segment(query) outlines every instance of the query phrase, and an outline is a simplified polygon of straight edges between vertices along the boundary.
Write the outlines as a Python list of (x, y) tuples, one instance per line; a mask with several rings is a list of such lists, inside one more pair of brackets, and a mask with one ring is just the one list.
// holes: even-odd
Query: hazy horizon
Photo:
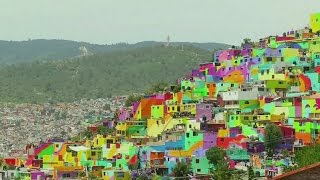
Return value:
[(171, 41), (178, 42), (196, 42), (200, 43), (211, 42), (224, 43), (234, 45), (240, 44), (242, 40), (247, 37), (256, 40), (261, 37), (279, 34), (289, 30), (302, 28), (308, 25), (310, 14), (319, 11), (320, 1), (306, 0), (302, 3), (301, 1), (284, 0), (279, 1), (275, 0), (243, 0), (239, 1), (229, 0), (205, 0), (199, 1), (183, 0), (163, 0), (159, 1), (141, 0), (132, 1), (118, 0), (94, 0), (82, 2), (76, 0), (60, 1), (38, 0), (21, 1), (17, 0), (12, 0), (8, 1), (1, 1), (0, 21), (2, 22), (0, 37), (1, 40), (13, 41), (25, 41), (29, 39), (54, 39), (87, 42), (94, 44), (105, 44), (128, 43), (132, 44), (144, 41), (166, 41), (167, 36), (170, 36)]

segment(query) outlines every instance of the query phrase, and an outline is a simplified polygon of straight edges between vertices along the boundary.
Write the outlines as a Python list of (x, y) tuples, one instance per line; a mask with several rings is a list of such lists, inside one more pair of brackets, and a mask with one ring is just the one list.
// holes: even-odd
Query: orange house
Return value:
[(310, 133), (306, 133), (296, 132), (295, 135), (295, 140), (296, 140), (306, 145), (310, 145), (312, 142), (311, 135)]
[(153, 98), (148, 99), (144, 98), (146, 99), (142, 99), (140, 103), (141, 117), (142, 118), (150, 118), (151, 116), (151, 106), (156, 105), (162, 105), (164, 101), (163, 99), (151, 99)]
[(208, 95), (209, 98), (213, 98), (216, 92), (216, 84), (214, 83), (207, 83)]
[(165, 153), (163, 152), (150, 152), (150, 165), (153, 166), (160, 166), (164, 165), (164, 163)]

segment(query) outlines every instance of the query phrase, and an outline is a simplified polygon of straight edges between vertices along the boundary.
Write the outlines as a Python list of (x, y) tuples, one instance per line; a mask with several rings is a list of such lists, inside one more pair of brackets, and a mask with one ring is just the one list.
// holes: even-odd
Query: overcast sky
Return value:
[(320, 12), (320, 0), (0, 0), (0, 40), (50, 39), (64, 39), (88, 42), (102, 44), (108, 44), (120, 42), (124, 42), (133, 43), (146, 40), (165, 41), (168, 34), (172, 41), (213, 42), (220, 42), (238, 45), (244, 38), (248, 37), (254, 39), (272, 34), (281, 34), (285, 31), (292, 29), (301, 28), (309, 24), (309, 14), (315, 12)]

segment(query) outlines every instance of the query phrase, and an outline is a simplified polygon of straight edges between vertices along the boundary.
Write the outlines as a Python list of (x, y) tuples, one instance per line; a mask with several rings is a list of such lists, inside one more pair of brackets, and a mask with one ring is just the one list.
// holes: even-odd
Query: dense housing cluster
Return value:
[[(233, 48), (214, 52), (212, 61), (201, 65), (187, 76), (178, 80), (180, 90), (173, 86), (164, 91), (143, 97), (140, 101), (132, 103), (132, 107), (121, 109), (114, 119), (103, 122), (106, 127), (115, 128), (114, 134), (104, 135), (98, 135), (83, 142), (72, 142), (53, 139), (38, 146), (28, 145), (25, 150), (27, 155), (26, 160), (16, 157), (5, 158), (5, 164), (19, 167), (23, 164), (23, 168), (6, 171), (9, 176), (18, 176), (27, 179), (33, 179), (38, 176), (44, 177), (49, 175), (56, 179), (77, 177), (82, 172), (92, 173), (96, 176), (105, 179), (130, 179), (132, 174), (129, 167), (138, 163), (140, 169), (152, 169), (162, 176), (170, 175), (177, 162), (183, 161), (189, 163), (194, 174), (209, 174), (212, 167), (205, 154), (210, 147), (219, 147), (225, 149), (230, 168), (239, 168), (245, 162), (250, 162), (256, 175), (263, 176), (281, 174), (283, 166), (290, 166), (291, 159), (281, 158), (269, 160), (265, 158), (265, 125), (272, 123), (277, 125), (281, 130), (282, 138), (277, 140), (276, 152), (281, 152), (285, 149), (291, 151), (296, 148), (307, 146), (320, 141), (320, 36), (320, 14), (313, 14), (310, 20), (310, 28), (287, 32), (280, 36), (272, 36), (261, 39), (256, 43), (247, 42), (240, 48)], [(93, 133), (98, 130), (94, 127), (88, 127)]]

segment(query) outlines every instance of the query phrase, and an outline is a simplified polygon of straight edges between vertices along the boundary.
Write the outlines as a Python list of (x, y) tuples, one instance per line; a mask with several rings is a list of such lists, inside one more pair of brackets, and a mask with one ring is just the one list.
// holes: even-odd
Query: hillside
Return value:
[(112, 95), (129, 94), (133, 92), (140, 92), (148, 89), (150, 85), (161, 80), (172, 83), (178, 78), (184, 75), (200, 63), (210, 61), (212, 52), (191, 46), (177, 47), (154, 46), (150, 47), (139, 48), (123, 51), (118, 51), (105, 54), (89, 56), (76, 59), (44, 62), (38, 62), (8, 65), (0, 67), (0, 101), (5, 102), (45, 102), (49, 100), (58, 101), (71, 101), (81, 98), (95, 98), (104, 97)]
[[(47, 61), (54, 60), (77, 57), (81, 54), (79, 47), (85, 46), (87, 50), (91, 53), (95, 54), (108, 53), (116, 51), (148, 47), (157, 46), (164, 44), (165, 43), (159, 42), (149, 41), (141, 42), (134, 44), (121, 43), (109, 45), (102, 45), (92, 44), (84, 42), (79, 42), (64, 40), (43, 40), (39, 40), (19, 41), (0, 41), (0, 64), (9, 64), (30, 62), (41, 61)], [(206, 50), (220, 49), (224, 49), (230, 47), (229, 45), (218, 43), (201, 43), (179, 42), (175, 42), (170, 44), (173, 46), (190, 45)]]

